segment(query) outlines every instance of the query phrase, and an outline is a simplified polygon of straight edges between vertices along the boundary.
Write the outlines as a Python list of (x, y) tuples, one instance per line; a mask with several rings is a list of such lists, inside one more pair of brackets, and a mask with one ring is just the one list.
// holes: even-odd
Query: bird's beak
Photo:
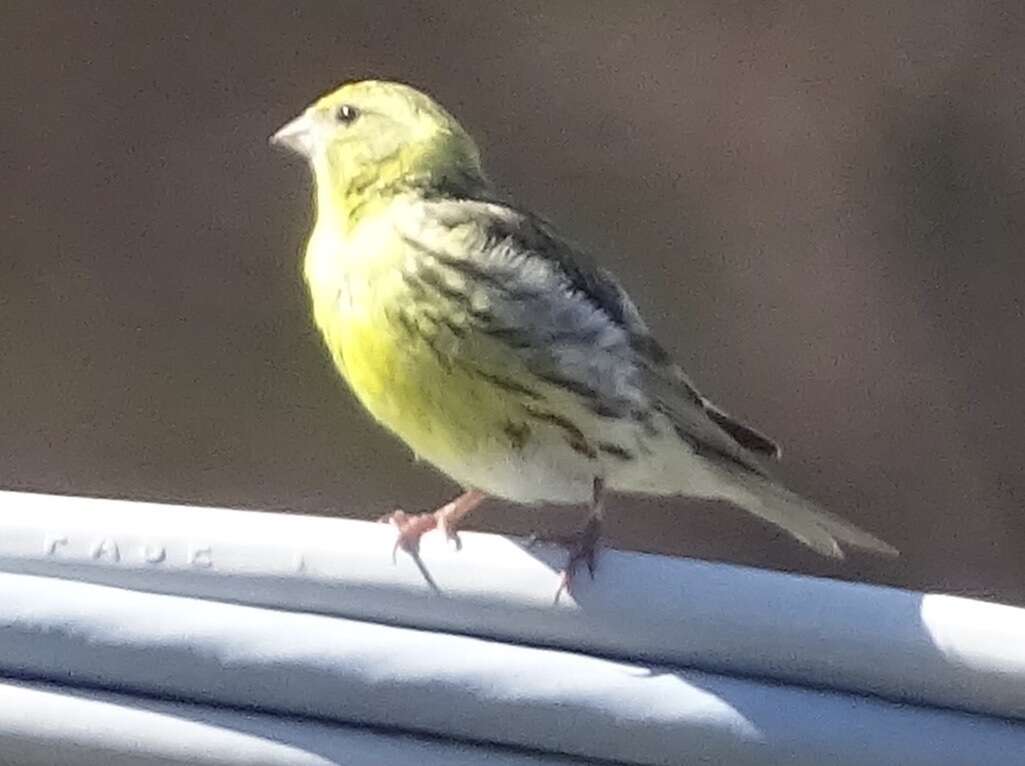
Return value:
[(286, 124), (270, 137), (270, 144), (277, 146), (281, 146), (308, 157), (313, 153), (313, 142), (314, 126), (309, 112), (305, 112), (298, 117)]

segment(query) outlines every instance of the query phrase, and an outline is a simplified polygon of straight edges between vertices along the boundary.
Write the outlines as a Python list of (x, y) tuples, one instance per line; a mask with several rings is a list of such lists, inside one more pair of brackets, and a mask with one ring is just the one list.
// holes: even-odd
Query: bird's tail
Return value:
[(742, 473), (727, 469), (729, 474), (728, 490), (723, 493), (723, 498), (782, 529), (801, 542), (823, 555), (836, 558), (844, 558), (840, 543), (888, 556), (900, 555), (897, 549), (839, 517), (832, 514), (777, 483), (773, 479), (750, 472)]

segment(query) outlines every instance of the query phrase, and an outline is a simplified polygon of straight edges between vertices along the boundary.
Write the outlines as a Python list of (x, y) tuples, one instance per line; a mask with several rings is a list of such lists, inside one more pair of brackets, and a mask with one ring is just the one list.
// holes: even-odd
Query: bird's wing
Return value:
[(779, 456), (779, 449), (771, 440), (729, 416), (700, 394), (649, 332), (633, 302), (612, 275), (553, 232), (548, 225), (536, 217), (503, 204), (470, 200), (436, 200), (425, 202), (422, 218), (402, 232), (403, 239), (425, 257), (418, 259), (415, 279), (437, 299), (449, 299), (451, 308), (483, 336), (498, 342), (490, 348), (476, 348), (474, 356), (487, 366), (489, 357), (494, 364), (486, 373), (509, 367), (505, 360), (493, 358), (496, 353), (513, 357), (534, 377), (574, 394), (599, 415), (646, 418), (656, 411), (669, 417), (681, 439), (701, 454), (724, 459), (758, 473), (765, 473), (758, 458)]

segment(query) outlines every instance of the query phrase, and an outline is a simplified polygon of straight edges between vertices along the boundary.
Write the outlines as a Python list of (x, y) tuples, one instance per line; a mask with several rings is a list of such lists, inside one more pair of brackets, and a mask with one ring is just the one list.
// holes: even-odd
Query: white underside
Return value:
[(482, 451), (451, 464), (433, 461), (438, 468), (466, 487), (478, 489), (490, 495), (526, 504), (582, 504), (591, 501), (595, 478), (601, 479), (607, 489), (620, 492), (659, 495), (683, 495), (706, 498), (723, 496), (724, 487), (708, 468), (706, 462), (698, 456), (667, 427), (660, 427), (656, 435), (650, 436), (634, 423), (611, 422), (598, 426), (603, 433), (595, 434), (592, 443), (611, 442), (627, 448), (633, 457), (629, 460), (599, 452), (596, 459), (590, 459), (572, 449), (557, 431), (532, 441), (521, 451), (506, 449), (486, 453)]

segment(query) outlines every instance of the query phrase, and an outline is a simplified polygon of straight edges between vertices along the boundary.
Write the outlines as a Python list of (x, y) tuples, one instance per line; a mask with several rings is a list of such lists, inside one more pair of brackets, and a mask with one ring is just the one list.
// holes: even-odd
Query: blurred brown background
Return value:
[[(374, 76), (405, 80), (432, 92), (480, 138), (492, 178), (594, 250), (625, 282), (659, 334), (710, 396), (782, 441), (786, 451), (782, 472), (792, 485), (899, 546), (905, 555), (895, 563), (856, 555), (843, 564), (824, 561), (736, 510), (678, 500), (617, 501), (610, 528), (611, 544), (1025, 602), (1025, 428), (1022, 224), (1025, 207), (1025, 11), (1020, 1), (797, 3), (460, 2), (4, 3), (0, 15), (0, 178), (4, 192), (0, 260), (0, 485), (13, 488), (373, 517), (394, 507), (434, 507), (454, 488), (368, 421), (337, 381), (308, 316), (298, 257), (310, 220), (310, 182), (301, 163), (267, 147), (267, 136), (319, 94), (344, 80)], [(475, 528), (514, 532), (570, 528), (578, 514), (494, 506), (476, 517)]]

